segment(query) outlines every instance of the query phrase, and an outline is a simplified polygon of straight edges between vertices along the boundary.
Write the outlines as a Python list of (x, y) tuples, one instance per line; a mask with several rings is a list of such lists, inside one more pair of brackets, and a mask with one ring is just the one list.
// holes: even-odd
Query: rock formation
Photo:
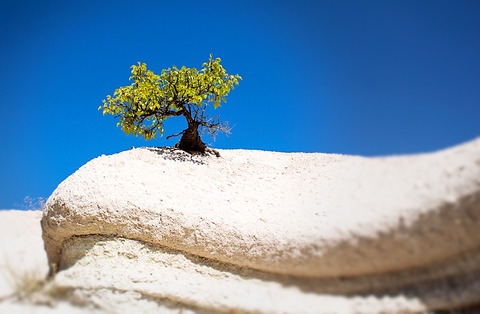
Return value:
[(74, 291), (100, 309), (120, 311), (127, 305), (141, 306), (146, 312), (164, 310), (204, 313), (254, 312), (267, 313), (405, 313), (465, 306), (480, 302), (480, 138), (468, 143), (435, 153), (374, 158), (316, 153), (283, 153), (241, 150), (220, 150), (221, 157), (194, 156), (170, 149), (139, 148), (108, 156), (101, 156), (87, 163), (58, 186), (47, 202), (42, 219), (43, 237), (48, 258), (57, 284)]

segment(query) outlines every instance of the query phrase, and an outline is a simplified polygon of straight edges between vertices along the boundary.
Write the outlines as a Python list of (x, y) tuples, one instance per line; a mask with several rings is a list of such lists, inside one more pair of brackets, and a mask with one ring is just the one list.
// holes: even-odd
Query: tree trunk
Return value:
[(201, 139), (198, 130), (198, 125), (194, 123), (193, 124), (189, 124), (188, 128), (184, 132), (177, 146), (180, 149), (190, 153), (198, 153), (205, 154), (206, 150), (206, 146)]

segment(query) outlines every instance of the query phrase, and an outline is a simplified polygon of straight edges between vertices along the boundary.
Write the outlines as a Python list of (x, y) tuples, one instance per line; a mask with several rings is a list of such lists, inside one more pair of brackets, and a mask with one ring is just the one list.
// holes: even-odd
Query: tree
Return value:
[(117, 124), (127, 134), (133, 134), (137, 136), (143, 136), (146, 140), (155, 138), (158, 132), (163, 137), (163, 123), (168, 117), (183, 116), (187, 123), (187, 128), (180, 133), (168, 136), (167, 138), (182, 135), (176, 147), (190, 153), (198, 153), (205, 154), (208, 149), (202, 140), (200, 134), (207, 132), (214, 138), (218, 131), (229, 133), (230, 129), (227, 122), (220, 122), (219, 116), (211, 118), (206, 115), (206, 108), (213, 104), (214, 109), (218, 108), (222, 102), (226, 102), (227, 95), (242, 78), (238, 75), (229, 75), (220, 63), (220, 58), (213, 58), (211, 54), (208, 62), (203, 63), (203, 68), (199, 71), (195, 68), (188, 68), (183, 66), (179, 69), (175, 66), (162, 70), (160, 76), (149, 70), (144, 62), (131, 66), (131, 85), (121, 87), (115, 90), (113, 96), (108, 95), (99, 109), (103, 109), (103, 114), (111, 114), (120, 119)]

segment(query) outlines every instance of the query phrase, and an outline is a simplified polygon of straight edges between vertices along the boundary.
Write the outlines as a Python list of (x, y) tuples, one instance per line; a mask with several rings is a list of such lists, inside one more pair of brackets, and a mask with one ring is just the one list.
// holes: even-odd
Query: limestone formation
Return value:
[(47, 202), (42, 221), (43, 238), (49, 262), (57, 272), (55, 280), (59, 285), (76, 290), (101, 308), (114, 307), (127, 302), (155, 311), (160, 307), (203, 313), (254, 312), (273, 313), (405, 313), (465, 306), (480, 302), (480, 138), (468, 143), (434, 153), (374, 158), (316, 153), (283, 153), (241, 150), (220, 150), (221, 157), (194, 156), (178, 151), (165, 149), (137, 148), (113, 155), (99, 157), (87, 163), (58, 186)]

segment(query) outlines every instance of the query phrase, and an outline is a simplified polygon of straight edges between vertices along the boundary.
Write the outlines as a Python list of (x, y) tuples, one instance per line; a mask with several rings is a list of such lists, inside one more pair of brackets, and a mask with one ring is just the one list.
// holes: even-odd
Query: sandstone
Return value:
[(47, 202), (42, 219), (43, 238), (49, 262), (57, 272), (55, 280), (59, 286), (76, 289), (78, 294), (104, 309), (136, 304), (154, 312), (160, 308), (195, 312), (328, 313), (400, 313), (452, 308), (480, 302), (480, 138), (467, 143), (434, 153), (374, 158), (316, 153), (284, 153), (242, 150), (220, 150), (221, 156), (194, 156), (167, 149), (139, 148), (108, 156), (101, 156), (87, 163), (58, 186)]

